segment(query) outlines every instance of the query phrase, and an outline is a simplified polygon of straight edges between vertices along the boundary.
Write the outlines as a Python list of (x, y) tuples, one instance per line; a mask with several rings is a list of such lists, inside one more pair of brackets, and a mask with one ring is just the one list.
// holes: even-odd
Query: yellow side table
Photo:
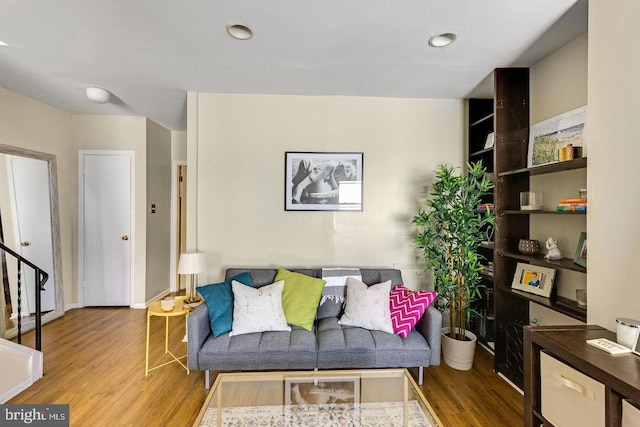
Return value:
[[(146, 347), (145, 377), (147, 377), (150, 371), (175, 362), (181, 365), (186, 371), (188, 376), (190, 372), (187, 366), (180, 359), (186, 359), (187, 355), (179, 357), (175, 356), (168, 348), (169, 332), (169, 317), (185, 316), (185, 321), (191, 311), (189, 307), (186, 307), (184, 303), (187, 297), (185, 296), (177, 296), (175, 307), (170, 311), (164, 311), (161, 307), (161, 301), (156, 301), (149, 306), (147, 313), (147, 324)], [(149, 354), (150, 320), (152, 316), (165, 317), (165, 354), (169, 354), (171, 356), (172, 360), (153, 367), (149, 369)]]

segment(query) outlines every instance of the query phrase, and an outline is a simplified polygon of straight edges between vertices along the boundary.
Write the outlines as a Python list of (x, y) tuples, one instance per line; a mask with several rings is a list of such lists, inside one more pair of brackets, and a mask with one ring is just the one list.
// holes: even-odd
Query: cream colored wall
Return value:
[[(391, 267), (395, 264), (415, 264), (415, 251), (411, 239), (411, 220), (417, 209), (420, 195), (433, 176), (432, 172), (440, 162), (460, 166), (464, 158), (464, 108), (462, 100), (404, 99), (254, 95), (190, 94), (189, 119), (189, 129), (197, 129), (197, 137), (189, 140), (189, 172), (197, 173), (197, 249), (207, 254), (208, 275), (201, 275), (200, 282), (220, 279), (224, 268), (231, 266), (372, 266)], [(364, 212), (293, 212), (284, 210), (284, 151), (364, 151)]]
[(640, 35), (637, 19), (640, 14), (640, 3), (636, 0), (619, 0), (613, 8), (609, 1), (591, 0), (589, 4), (589, 78), (588, 82), (589, 100), (588, 114), (590, 139), (588, 176), (589, 206), (588, 236), (589, 264), (588, 284), (589, 300), (588, 322), (601, 325), (615, 331), (615, 317), (640, 318), (640, 288), (635, 273), (635, 267), (640, 259), (640, 228), (637, 223), (640, 206), (637, 187), (637, 174), (640, 151), (638, 124), (640, 113), (640, 57), (637, 53)]
[(76, 293), (74, 282), (73, 254), (75, 230), (76, 205), (75, 200), (76, 191), (73, 185), (77, 168), (72, 158), (73, 148), (71, 144), (71, 115), (62, 111), (13, 92), (0, 88), (0, 144), (14, 146), (56, 155), (58, 185), (62, 270), (62, 276), (65, 306), (70, 306), (76, 301), (75, 297)]
[[(171, 242), (171, 187), (172, 149), (172, 136), (170, 131), (151, 120), (147, 120), (147, 182), (146, 225), (147, 229), (146, 238), (146, 290), (145, 301), (149, 301), (163, 296), (168, 292), (169, 286)], [(155, 209), (152, 210), (151, 204), (155, 204)]]
[[(587, 68), (588, 36), (584, 34), (551, 54), (530, 68), (530, 122), (533, 124), (582, 106), (587, 105)], [(551, 235), (557, 239), (559, 248), (565, 258), (573, 258), (574, 253), (581, 233), (586, 231), (588, 216), (532, 215), (530, 219), (530, 236), (543, 244)], [(531, 177), (531, 190), (543, 193), (545, 209), (554, 210), (562, 197), (578, 197), (578, 189), (587, 187), (587, 170), (576, 170)], [(586, 274), (564, 270), (558, 270), (556, 284), (558, 295), (575, 300), (575, 290), (586, 288)], [(540, 324), (574, 324), (574, 320), (546, 309), (532, 302), (530, 308), (531, 319), (537, 319)]]
[[(133, 246), (134, 260), (133, 306), (140, 308), (145, 307), (146, 297), (145, 285), (146, 281), (146, 214), (146, 195), (147, 181), (146, 168), (147, 156), (146, 149), (147, 141), (146, 136), (147, 130), (145, 117), (73, 115), (72, 120), (71, 133), (74, 150), (128, 150), (135, 151), (134, 191), (134, 201), (133, 206), (135, 217), (133, 228)], [(74, 223), (77, 229), (77, 194), (78, 178), (76, 173), (73, 178), (74, 198), (71, 202), (74, 207)], [(77, 242), (74, 240), (74, 266), (77, 275)], [(78, 158), (76, 151), (73, 156), (76, 163)], [(77, 172), (77, 164), (72, 168)], [(77, 238), (76, 229), (73, 235)]]
[(173, 161), (187, 161), (187, 131), (171, 131), (171, 141), (172, 157), (171, 155)]

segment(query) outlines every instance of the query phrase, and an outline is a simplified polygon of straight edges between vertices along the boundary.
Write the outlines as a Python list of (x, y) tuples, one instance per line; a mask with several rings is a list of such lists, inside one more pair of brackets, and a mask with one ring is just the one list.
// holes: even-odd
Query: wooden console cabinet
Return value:
[(640, 404), (640, 357), (631, 353), (613, 356), (586, 343), (587, 339), (605, 337), (615, 342), (616, 334), (599, 326), (591, 325), (575, 326), (524, 326), (524, 419), (526, 427), (553, 424), (544, 417), (544, 408), (541, 408), (541, 384), (540, 355), (542, 351), (587, 376), (603, 384), (605, 388), (605, 426), (620, 427), (622, 422), (622, 403), (625, 398)]

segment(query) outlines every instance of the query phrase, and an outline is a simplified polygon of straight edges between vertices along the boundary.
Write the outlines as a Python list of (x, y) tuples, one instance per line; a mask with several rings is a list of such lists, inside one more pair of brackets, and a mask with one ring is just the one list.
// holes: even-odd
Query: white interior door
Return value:
[[(41, 296), (41, 309), (43, 313), (56, 309), (54, 268), (52, 236), (50, 198), (49, 175), (48, 162), (41, 160), (23, 157), (7, 156), (7, 167), (17, 251), (25, 258), (46, 272), (49, 277)], [(21, 295), (23, 303), (22, 315), (36, 312), (35, 293), (35, 275), (34, 270), (26, 265), (22, 265), (22, 278)]]
[(81, 202), (80, 215), (82, 216), (80, 233), (82, 266), (81, 289), (83, 306), (129, 306), (131, 287), (131, 211), (132, 153), (119, 153), (102, 152), (97, 154), (89, 153), (81, 153), (82, 180), (80, 192)]

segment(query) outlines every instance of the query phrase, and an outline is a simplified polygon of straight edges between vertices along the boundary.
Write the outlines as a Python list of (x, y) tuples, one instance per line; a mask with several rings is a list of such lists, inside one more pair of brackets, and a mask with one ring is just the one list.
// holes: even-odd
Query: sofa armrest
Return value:
[(422, 317), (415, 326), (415, 329), (423, 335), (429, 344), (432, 351), (430, 363), (432, 365), (440, 365), (441, 343), (442, 313), (433, 306), (429, 306)]
[(188, 369), (199, 370), (198, 357), (199, 351), (207, 337), (212, 334), (207, 306), (203, 303), (198, 306), (189, 314), (188, 319), (187, 331), (188, 333)]

